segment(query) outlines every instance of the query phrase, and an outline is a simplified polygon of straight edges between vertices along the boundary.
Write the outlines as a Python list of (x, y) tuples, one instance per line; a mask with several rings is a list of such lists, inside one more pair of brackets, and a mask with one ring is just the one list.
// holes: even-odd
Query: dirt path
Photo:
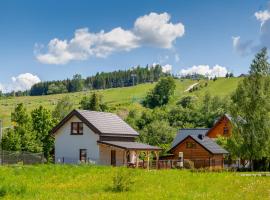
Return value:
[(199, 84), (200, 83), (195, 83), (191, 85), (183, 92), (188, 92), (195, 86)]

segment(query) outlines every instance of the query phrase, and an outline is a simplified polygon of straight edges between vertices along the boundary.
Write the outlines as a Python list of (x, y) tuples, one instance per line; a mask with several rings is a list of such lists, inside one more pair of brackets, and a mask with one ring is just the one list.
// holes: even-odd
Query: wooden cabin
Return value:
[(211, 129), (210, 128), (206, 134), (206, 135), (211, 138), (217, 138), (219, 136), (227, 137), (231, 136), (232, 132), (232, 130), (231, 117), (227, 114), (225, 114), (216, 121)]
[(191, 160), (194, 164), (194, 168), (210, 167), (219, 168), (223, 168), (224, 162), (224, 156), (229, 153), (220, 146), (212, 139), (204, 135), (208, 129), (181, 129), (174, 141), (172, 147), (169, 152), (173, 155), (172, 159), (178, 159), (180, 151), (181, 153), (182, 151), (184, 159)]
[(209, 129), (207, 128), (201, 128), (181, 129), (175, 138), (169, 151), (170, 155), (164, 159), (175, 159), (173, 160), (179, 159), (179, 153), (182, 152), (183, 154), (183, 158), (189, 160), (193, 161), (196, 168), (206, 167), (223, 168), (224, 164), (224, 156), (229, 153), (214, 141), (218, 136), (228, 137), (232, 134), (232, 130), (231, 119), (229, 115), (226, 114), (221, 117), (214, 123), (213, 127)]

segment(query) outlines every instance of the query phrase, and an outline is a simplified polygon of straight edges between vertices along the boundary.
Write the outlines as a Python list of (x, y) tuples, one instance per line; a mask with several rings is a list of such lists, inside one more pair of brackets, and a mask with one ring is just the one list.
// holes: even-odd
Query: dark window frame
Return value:
[[(83, 122), (71, 122), (71, 129), (70, 134), (73, 135), (83, 135)], [(74, 132), (73, 126), (74, 128), (76, 125), (76, 132)]]
[[(81, 162), (86, 162), (87, 160), (87, 149), (79, 149), (79, 158)], [(82, 159), (83, 158), (85, 159)]]
[(196, 143), (192, 142), (188, 142), (187, 140), (186, 145), (187, 150), (188, 149), (192, 149), (196, 148)]
[(228, 135), (229, 131), (228, 127), (224, 127), (223, 129), (223, 133), (224, 135)]

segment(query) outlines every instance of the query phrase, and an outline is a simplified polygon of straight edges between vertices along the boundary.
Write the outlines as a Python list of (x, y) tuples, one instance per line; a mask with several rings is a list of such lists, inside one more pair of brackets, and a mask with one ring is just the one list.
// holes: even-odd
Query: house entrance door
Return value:
[(116, 166), (116, 151), (115, 150), (111, 150), (111, 164), (112, 166)]

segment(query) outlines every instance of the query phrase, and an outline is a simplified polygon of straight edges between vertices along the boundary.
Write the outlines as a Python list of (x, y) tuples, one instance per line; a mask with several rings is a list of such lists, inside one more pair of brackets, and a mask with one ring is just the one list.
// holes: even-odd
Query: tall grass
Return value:
[(117, 192), (107, 189), (112, 187), (113, 179), (120, 168), (98, 166), (54, 165), (40, 165), (37, 166), (0, 167), (0, 195), (4, 199), (233, 199), (263, 199), (269, 199), (270, 195), (270, 177), (246, 177), (240, 176), (241, 173), (224, 172), (222, 173), (209, 173), (207, 172), (201, 173), (184, 170), (157, 170), (150, 171), (122, 168), (123, 172), (128, 174), (133, 172), (134, 184), (130, 185), (129, 191)]

